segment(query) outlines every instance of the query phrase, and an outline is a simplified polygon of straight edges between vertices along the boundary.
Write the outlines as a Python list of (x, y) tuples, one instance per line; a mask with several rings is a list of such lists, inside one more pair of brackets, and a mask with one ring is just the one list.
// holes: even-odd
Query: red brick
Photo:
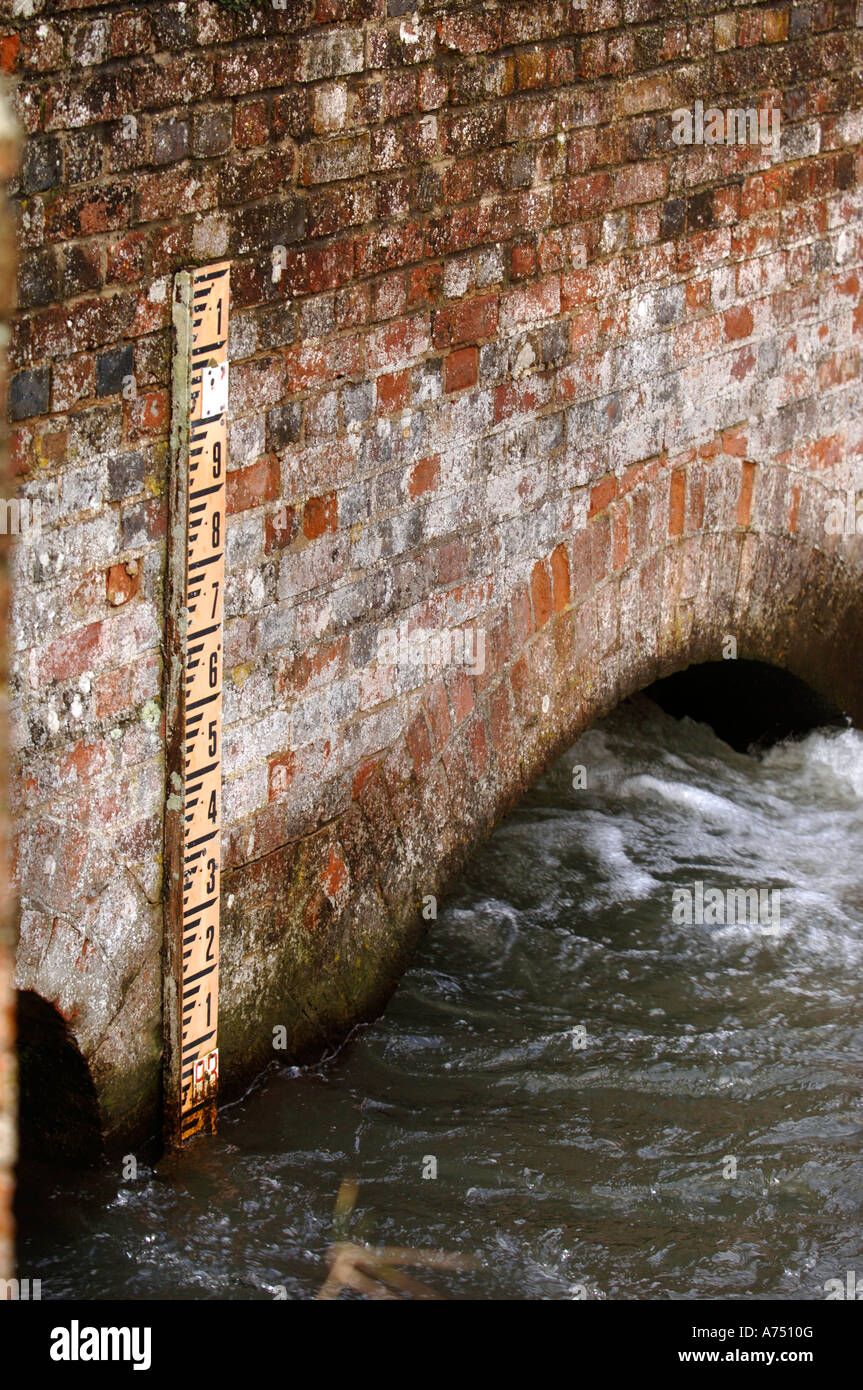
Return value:
[(155, 173), (141, 174), (136, 180), (135, 187), (136, 207), (136, 221), (145, 222), (208, 210), (216, 206), (218, 201), (218, 179), (216, 168), (205, 168), (198, 171), (195, 178), (191, 179), (186, 169), (168, 169)]
[(159, 651), (146, 653), (128, 665), (100, 676), (94, 681), (95, 713), (97, 719), (115, 719), (136, 709), (145, 701), (156, 697), (160, 694), (162, 680), (161, 657)]
[(234, 142), (239, 149), (263, 145), (267, 142), (269, 135), (269, 121), (266, 101), (261, 100), (236, 104), (234, 111)]
[(140, 575), (137, 562), (129, 562), (125, 564), (117, 564), (109, 568), (105, 575), (106, 585), (106, 597), (109, 604), (115, 607), (122, 606), (138, 593), (140, 580)]
[(615, 203), (620, 207), (636, 203), (650, 202), (663, 197), (667, 186), (667, 170), (664, 164), (658, 162), (628, 165), (615, 174), (614, 189)]
[(748, 337), (753, 332), (753, 316), (752, 311), (748, 305), (741, 305), (725, 311), (724, 318), (725, 333), (729, 341)]
[(685, 517), (686, 475), (684, 469), (674, 469), (671, 474), (670, 485), (669, 524), (669, 536), (678, 536), (683, 534)]
[(721, 438), (721, 445), (722, 451), (736, 457), (742, 457), (748, 451), (748, 440), (745, 431), (737, 429), (724, 431)]
[(78, 352), (92, 351), (124, 341), (134, 313), (134, 297), (129, 294), (119, 293), (110, 296), (80, 300), (60, 308), (52, 308), (33, 316), (30, 322), (31, 343), (34, 359), (65, 357)]
[(321, 885), (327, 897), (332, 900), (338, 898), (342, 891), (346, 887), (349, 880), (349, 875), (347, 867), (343, 859), (335, 849), (331, 849), (327, 864), (320, 878)]
[(533, 415), (550, 402), (553, 391), (553, 378), (548, 374), (543, 375), (537, 374), (512, 385), (504, 384), (496, 388), (494, 398), (494, 415), (495, 423), (524, 416)]
[(124, 283), (134, 283), (142, 278), (145, 267), (146, 237), (140, 233), (130, 233), (118, 239), (112, 239), (108, 244), (107, 255), (106, 283), (117, 281)]
[(373, 233), (360, 236), (356, 241), (356, 274), (361, 275), (375, 274), (423, 260), (424, 233), (420, 223), (405, 221), (381, 228)]
[(226, 486), (227, 502), (227, 511), (228, 515), (262, 505), (278, 497), (280, 489), (280, 472), (278, 462), (272, 455), (259, 458), (255, 463), (228, 473)]
[(285, 254), (285, 273), (288, 290), (294, 295), (317, 293), (336, 288), (349, 282), (354, 274), (354, 249), (352, 241), (331, 243), (323, 247), (300, 250), (287, 250)]
[(331, 492), (323, 496), (313, 497), (306, 502), (303, 511), (303, 534), (310, 540), (314, 540), (328, 532), (333, 532), (337, 529), (338, 521), (338, 511), (336, 494)]
[(588, 517), (592, 517), (609, 506), (618, 493), (618, 479), (613, 475), (608, 475), (592, 487), (590, 495)]
[(537, 631), (542, 628), (551, 616), (553, 609), (552, 589), (548, 571), (543, 561), (537, 561), (533, 569), (531, 577), (531, 591), (533, 607), (534, 625)]
[(534, 682), (528, 661), (525, 657), (521, 657), (510, 670), (510, 681), (515, 707), (518, 715), (523, 722), (527, 723), (531, 721), (535, 711), (534, 698)]
[(437, 72), (433, 67), (425, 67), (418, 73), (418, 88), (417, 99), (418, 109), (422, 111), (430, 111), (437, 110), (447, 102), (448, 86), (446, 76), (442, 73)]
[(438, 262), (431, 262), (415, 268), (409, 272), (407, 297), (409, 306), (414, 307), (420, 304), (433, 304), (440, 295), (442, 280), (442, 265)]
[(298, 534), (299, 524), (295, 509), (291, 506), (284, 504), (275, 512), (266, 518), (265, 531), (265, 553), (286, 548), (291, 544)]
[(269, 759), (268, 790), (268, 799), (271, 801), (285, 794), (289, 789), (294, 777), (296, 769), (296, 756), (293, 752), (289, 751)]
[(53, 681), (63, 681), (80, 675), (97, 664), (103, 654), (105, 642), (103, 622), (94, 622), (53, 641), (33, 654), (33, 669), (38, 686)]
[(287, 368), (287, 384), (290, 392), (295, 393), (310, 389), (326, 387), (333, 383), (359, 374), (361, 365), (360, 344), (356, 337), (341, 337), (326, 341), (314, 340), (289, 349), (285, 356)]
[(352, 784), (352, 795), (355, 800), (360, 799), (369, 783), (376, 775), (378, 768), (377, 760), (372, 760), (360, 766), (354, 776)]
[(478, 374), (478, 351), (476, 347), (466, 347), (451, 352), (444, 360), (444, 391), (449, 393), (473, 387), (477, 384)]
[(276, 676), (276, 688), (280, 697), (296, 699), (311, 687), (317, 688), (339, 678), (344, 668), (348, 653), (348, 639), (343, 636), (331, 641), (322, 642), (296, 655), (290, 655), (283, 660)]
[(612, 569), (617, 570), (624, 566), (629, 556), (629, 516), (627, 507), (625, 502), (620, 502), (612, 508), (611, 516), (612, 526)]
[(452, 731), (452, 724), (445, 686), (442, 681), (437, 681), (426, 693), (424, 700), (424, 705), (433, 740), (434, 747), (438, 752), (444, 747)]
[(379, 414), (386, 415), (403, 410), (410, 404), (411, 387), (411, 373), (406, 369), (401, 372), (381, 375), (376, 379), (377, 407)]
[(559, 223), (579, 222), (585, 217), (603, 211), (611, 205), (612, 197), (611, 177), (606, 173), (601, 172), (574, 178), (556, 183), (554, 190), (554, 222)]
[(553, 552), (551, 558), (551, 566), (553, 586), (553, 604), (555, 613), (560, 613), (570, 602), (570, 579), (569, 562), (565, 545), (561, 544)]
[(386, 370), (396, 368), (421, 358), (429, 348), (429, 326), (427, 317), (422, 316), (390, 324), (370, 334), (366, 343), (366, 358), (368, 368), (372, 371)]
[(447, 681), (450, 699), (456, 724), (460, 725), (470, 714), (474, 707), (474, 700), (473, 687), (469, 675), (464, 671), (456, 669), (448, 674)]
[(473, 55), (490, 51), (500, 45), (500, 17), (494, 14), (487, 15), (456, 14), (439, 19), (437, 26), (441, 46), (445, 49), (451, 49), (463, 55)]
[(419, 461), (411, 470), (408, 485), (408, 494), (412, 502), (417, 500), (421, 496), (435, 489), (438, 485), (440, 472), (439, 463), (439, 456), (432, 456)]
[(130, 433), (134, 435), (150, 434), (164, 436), (168, 432), (170, 417), (170, 402), (169, 393), (164, 389), (140, 394), (129, 405), (128, 409)]
[(406, 740), (416, 776), (422, 780), (431, 765), (432, 757), (432, 748), (424, 715), (420, 713), (414, 719), (408, 728), (406, 734)]
[(441, 348), (466, 343), (477, 343), (496, 334), (498, 323), (498, 299), (496, 295), (485, 295), (461, 302), (448, 309), (438, 311), (434, 317), (434, 347)]
[(13, 74), (17, 65), (17, 58), (21, 40), (19, 35), (11, 34), (0, 37), (0, 73), (7, 76)]
[(741, 481), (736, 514), (736, 522), (738, 526), (745, 527), (749, 525), (751, 518), (751, 511), (755, 472), (755, 462), (744, 460), (741, 466)]
[(510, 271), (512, 278), (525, 278), (535, 273), (537, 264), (537, 252), (534, 243), (521, 243), (512, 247), (511, 254)]

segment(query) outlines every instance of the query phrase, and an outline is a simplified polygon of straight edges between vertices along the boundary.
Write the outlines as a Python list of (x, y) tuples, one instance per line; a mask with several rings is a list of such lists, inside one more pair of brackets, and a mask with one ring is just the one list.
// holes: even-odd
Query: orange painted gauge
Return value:
[(168, 1096), (169, 1110), (180, 1105), (170, 1127), (175, 1141), (184, 1142), (202, 1131), (214, 1131), (218, 1081), (218, 1010), (221, 838), (221, 731), (228, 378), (227, 350), (230, 265), (225, 262), (178, 276), (176, 307), (187, 309), (186, 332), (178, 350), (187, 355), (174, 381), (186, 398), (187, 418), (178, 433), (177, 466), (185, 472), (185, 485), (178, 479), (177, 529), (184, 532), (185, 555), (182, 567), (177, 562), (175, 587), (183, 586), (175, 640), (181, 670), (173, 708), (183, 742), (176, 747), (170, 793), (179, 778), (181, 815), (172, 819), (181, 836), (182, 854), (174, 875), (182, 880), (168, 896), (173, 949), (169, 953), (177, 987), (172, 994), (181, 1015), (174, 1025), (170, 1085), (179, 1087), (179, 1096)]

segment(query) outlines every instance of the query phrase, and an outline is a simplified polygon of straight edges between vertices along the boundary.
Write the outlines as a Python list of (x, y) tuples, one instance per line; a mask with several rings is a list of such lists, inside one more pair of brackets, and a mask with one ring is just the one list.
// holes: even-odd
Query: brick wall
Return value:
[[(233, 303), (226, 650), (222, 1053), (229, 1086), (272, 1055), (272, 1027), (285, 1025), (296, 1056), (380, 1007), (417, 935), (421, 897), (436, 893), (523, 786), (594, 717), (656, 676), (720, 653), (729, 632), (745, 654), (788, 665), (860, 717), (860, 538), (826, 528), (827, 503), (856, 485), (861, 436), (860, 7), (845, 0), (753, 5), (615, 0), (507, 4), (388, 0), (293, 0), (231, 12), (211, 3), (117, 5), (33, 0), (31, 17), (8, 20), (0, 51), (27, 139), (18, 191), (21, 264), (9, 407), (21, 493), (41, 501), (41, 536), (18, 546), (13, 670), (20, 783), (21, 982), (57, 1005), (92, 1068), (110, 1129), (153, 1125), (159, 1081), (164, 592), (172, 273), (191, 264), (231, 258)], [(779, 110), (782, 146), (675, 144), (672, 111), (695, 105)], [(484, 634), (485, 671), (452, 664), (421, 673), (378, 659), (381, 632), (400, 625)]]
[[(9, 536), (0, 534), (0, 1279), (12, 1277), (14, 1261), (12, 1206), (16, 1152), (16, 1109), (15, 1018), (13, 980), (14, 919), (10, 864), (8, 702), (7, 680), (9, 597), (8, 564)], [(5, 339), (15, 296), (15, 260), (14, 225), (6, 195), (6, 184), (17, 168), (19, 151), (17, 133), (6, 101), (0, 93), (0, 336), (0, 397), (5, 403), (6, 389)], [(8, 498), (11, 494), (4, 411), (0, 426), (0, 491)]]

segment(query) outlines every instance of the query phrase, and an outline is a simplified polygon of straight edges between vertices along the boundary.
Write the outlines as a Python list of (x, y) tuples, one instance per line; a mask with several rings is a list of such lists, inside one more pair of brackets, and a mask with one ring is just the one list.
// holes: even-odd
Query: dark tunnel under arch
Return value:
[(788, 738), (801, 736), (818, 727), (846, 727), (849, 721), (831, 701), (812, 688), (807, 682), (784, 669), (762, 661), (745, 659), (729, 659), (696, 664), (649, 684), (641, 693), (677, 719), (685, 717), (708, 724), (720, 738), (739, 752), (768, 746)]
[(102, 1152), (102, 1134), (97, 1094), (89, 1069), (66, 1023), (56, 1007), (31, 990), (17, 993), (17, 1042), (19, 1109), (19, 1178), (33, 1167), (45, 1164), (84, 1164), (95, 1161)]

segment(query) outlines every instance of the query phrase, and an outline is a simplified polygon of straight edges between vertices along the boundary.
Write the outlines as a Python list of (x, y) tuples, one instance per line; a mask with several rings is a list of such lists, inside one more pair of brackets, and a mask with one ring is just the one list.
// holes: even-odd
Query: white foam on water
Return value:
[(598, 862), (597, 867), (605, 874), (619, 895), (625, 898), (647, 898), (658, 885), (658, 880), (638, 866), (626, 852), (623, 830), (614, 825), (605, 823), (589, 826), (585, 832), (583, 842), (596, 856)]
[(838, 732), (819, 730), (812, 732), (802, 740), (783, 743), (767, 751), (761, 758), (762, 766), (770, 771), (796, 772), (800, 777), (802, 784), (814, 791), (832, 787), (836, 793), (863, 799), (863, 733), (853, 728)]
[(686, 784), (680, 781), (669, 781), (644, 773), (626, 779), (620, 787), (623, 794), (633, 793), (649, 797), (657, 796), (674, 808), (689, 810), (716, 824), (724, 826), (734, 826), (739, 824), (741, 817), (740, 808), (732, 801), (699, 787)]

